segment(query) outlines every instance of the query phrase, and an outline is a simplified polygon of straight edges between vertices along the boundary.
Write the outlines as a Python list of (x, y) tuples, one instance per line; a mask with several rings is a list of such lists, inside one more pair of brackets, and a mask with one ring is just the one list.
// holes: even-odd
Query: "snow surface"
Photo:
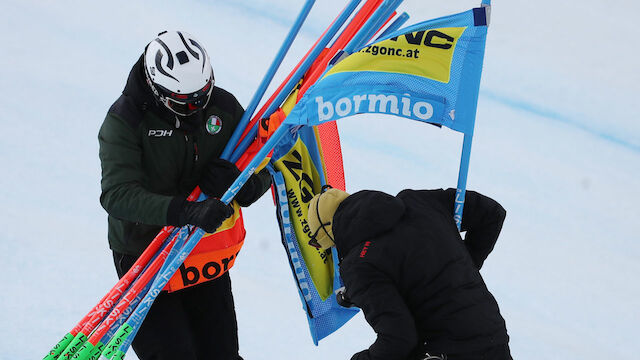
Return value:
[[(633, 227), (640, 218), (638, 180), (640, 173), (640, 123), (635, 117), (640, 78), (637, 44), (640, 34), (634, 17), (640, 9), (640, 3), (631, 1), (495, 1), (488, 41), (468, 187), (496, 198), (509, 211), (501, 238), (482, 271), (506, 318), (514, 359), (638, 359), (639, 283), (640, 238)], [(2, 54), (0, 58), (0, 155), (0, 264), (2, 268), (0, 306), (0, 359), (39, 359), (76, 323), (117, 280), (106, 241), (106, 215), (99, 203), (100, 183), (97, 132), (108, 108), (120, 93), (129, 70), (148, 41), (163, 29), (181, 29), (199, 37), (211, 54), (218, 85), (230, 91), (246, 106), (303, 2), (291, 0), (214, 1), (3, 1), (0, 23)], [(315, 347), (308, 333), (307, 324), (281, 244), (270, 196), (266, 196), (245, 212), (248, 238), (232, 274), (240, 332), (241, 354), (247, 359), (346, 359), (371, 343), (375, 337), (361, 315)], [(360, 116), (340, 122), (349, 192), (369, 187), (394, 193), (404, 188), (455, 187), (461, 140), (456, 133), (391, 117)], [(347, 2), (342, 0), (320, 0), (315, 7), (277, 77), (278, 82)], [(402, 8), (412, 15), (411, 23), (465, 10), (480, 2), (407, 0)]]

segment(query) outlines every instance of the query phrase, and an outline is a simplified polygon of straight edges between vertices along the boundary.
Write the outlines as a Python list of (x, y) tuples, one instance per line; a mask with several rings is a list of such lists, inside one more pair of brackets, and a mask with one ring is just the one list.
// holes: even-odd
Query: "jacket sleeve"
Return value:
[[(252, 175), (253, 181), (255, 185), (254, 189), (248, 194), (246, 194), (245, 199), (238, 199), (239, 206), (245, 207), (249, 206), (261, 198), (264, 194), (270, 187), (272, 182), (269, 172), (265, 167), (258, 172)], [(236, 116), (239, 122), (245, 111), (239, 103), (236, 112)]]
[(150, 192), (143, 187), (144, 179), (142, 164), (142, 150), (141, 141), (136, 130), (128, 123), (119, 117), (112, 114), (108, 114), (99, 132), (99, 155), (101, 162), (102, 172), (100, 201), (103, 207), (110, 215), (123, 220), (151, 225), (167, 225), (167, 216), (170, 206), (177, 208), (181, 206), (184, 199), (176, 198)]
[(347, 295), (353, 303), (362, 309), (366, 319), (377, 335), (377, 339), (368, 349), (355, 354), (351, 359), (356, 360), (404, 360), (417, 345), (418, 337), (413, 317), (403, 299), (390, 279), (372, 265), (367, 263), (358, 263), (350, 269), (346, 269), (342, 274), (347, 291)]
[[(474, 191), (467, 191), (465, 195), (461, 230), (466, 232), (465, 241), (465, 245), (476, 267), (480, 269), (486, 259), (493, 249), (500, 233), (506, 216), (506, 210), (496, 201), (488, 197)], [(452, 214), (455, 200), (456, 189), (448, 189), (444, 191), (444, 201), (449, 204), (449, 208)]]
[(257, 173), (253, 174), (250, 178), (251, 186), (245, 185), (235, 198), (240, 206), (244, 207), (248, 207), (259, 199), (270, 188), (271, 184), (271, 177), (267, 169), (263, 169)]

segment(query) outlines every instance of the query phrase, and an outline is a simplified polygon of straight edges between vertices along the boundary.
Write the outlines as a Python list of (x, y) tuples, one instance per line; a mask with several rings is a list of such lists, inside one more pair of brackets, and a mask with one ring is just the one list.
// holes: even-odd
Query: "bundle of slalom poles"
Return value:
[[(115, 285), (45, 356), (44, 360), (65, 359), (97, 360), (102, 359), (123, 359), (152, 304), (170, 279), (197, 244), (205, 233), (202, 229), (190, 226), (179, 228), (166, 226), (158, 234), (131, 268)], [(386, 26), (386, 30), (381, 36), (402, 26), (409, 17), (404, 13), (388, 24), (396, 15), (395, 10), (403, 0), (367, 0), (361, 5), (362, 0), (350, 0), (344, 8), (257, 113), (253, 116), (256, 109), (316, 0), (306, 0), (293, 25), (270, 66), (221, 156), (224, 159), (235, 162), (241, 157), (257, 135), (259, 120), (270, 117), (277, 110), (296, 87), (301, 86), (298, 98), (325, 73), (332, 63), (343, 52), (349, 53), (362, 47)], [(268, 155), (269, 149), (260, 149), (240, 177), (223, 196), (221, 200), (228, 205), (256, 167)], [(188, 201), (202, 201), (207, 197), (197, 188), (188, 196)]]

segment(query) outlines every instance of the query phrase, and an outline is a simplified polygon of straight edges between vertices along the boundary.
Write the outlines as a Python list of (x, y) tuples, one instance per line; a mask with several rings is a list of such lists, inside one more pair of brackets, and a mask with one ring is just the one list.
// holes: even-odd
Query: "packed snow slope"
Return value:
[[(635, 113), (640, 80), (637, 44), (640, 32), (636, 24), (638, 1), (495, 1), (489, 32), (468, 187), (496, 198), (508, 211), (503, 233), (481, 272), (506, 318), (515, 359), (637, 359), (640, 286), (640, 237), (634, 227), (640, 218), (638, 180), (640, 173), (640, 124)], [(106, 239), (106, 214), (99, 204), (100, 182), (97, 133), (108, 107), (120, 94), (130, 68), (146, 44), (160, 31), (173, 28), (190, 32), (204, 43), (211, 56), (218, 85), (234, 93), (243, 105), (247, 105), (303, 2), (294, 0), (194, 1), (113, 1), (99, 2), (24, 0), (3, 3), (1, 17), (0, 135), (0, 258), (2, 295), (0, 299), (0, 359), (38, 359), (117, 281)], [(272, 201), (268, 195), (245, 212), (248, 236), (232, 274), (239, 323), (241, 354), (247, 359), (347, 359), (355, 352), (368, 347), (375, 337), (361, 315), (315, 347), (312, 343), (277, 228)], [(348, 190), (377, 189), (393, 193), (405, 188), (455, 187), (462, 138), (453, 132), (392, 117), (360, 116), (340, 121)], [(283, 77), (342, 8), (347, 0), (322, 0), (317, 3), (276, 79)], [(402, 9), (410, 13), (412, 23), (465, 10), (480, 2), (407, 0)]]

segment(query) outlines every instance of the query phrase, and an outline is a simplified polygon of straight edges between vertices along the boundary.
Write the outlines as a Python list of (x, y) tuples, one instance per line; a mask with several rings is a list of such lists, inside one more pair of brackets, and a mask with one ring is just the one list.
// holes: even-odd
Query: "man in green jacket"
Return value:
[[(226, 218), (233, 214), (233, 208), (218, 200), (239, 174), (235, 165), (219, 158), (244, 111), (234, 95), (216, 86), (209, 57), (200, 42), (186, 32), (162, 32), (145, 49), (144, 53), (132, 68), (123, 93), (110, 108), (99, 133), (100, 157), (102, 167), (101, 204), (108, 213), (108, 237), (118, 275), (123, 276), (163, 226), (193, 225), (213, 233)], [(241, 359), (238, 353), (237, 326), (229, 276), (226, 272), (222, 277), (176, 292), (159, 294), (132, 344), (139, 359)], [(270, 186), (270, 178), (266, 170), (253, 175), (234, 199), (241, 206), (247, 206), (256, 201)], [(197, 186), (210, 198), (201, 202), (186, 201), (186, 196)]]

